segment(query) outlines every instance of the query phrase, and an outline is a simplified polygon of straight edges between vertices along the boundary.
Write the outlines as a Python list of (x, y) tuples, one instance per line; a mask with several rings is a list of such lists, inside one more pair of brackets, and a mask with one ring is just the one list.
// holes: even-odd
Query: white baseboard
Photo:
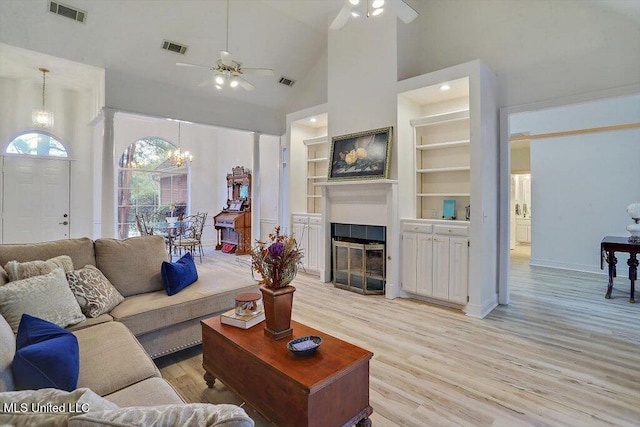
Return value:
[(494, 308), (498, 306), (498, 294), (496, 293), (493, 297), (484, 302), (482, 305), (468, 303), (465, 308), (465, 314), (468, 316), (481, 319), (487, 316)]
[[(602, 271), (599, 265), (596, 266), (592, 265), (573, 263), (567, 263), (551, 260), (530, 258), (530, 264), (531, 266), (552, 268), (587, 273), (602, 275), (608, 275), (608, 265), (604, 262), (604, 268)], [(615, 256), (618, 260), (616, 265), (617, 277), (628, 277), (628, 267), (626, 263), (627, 258), (622, 253)]]

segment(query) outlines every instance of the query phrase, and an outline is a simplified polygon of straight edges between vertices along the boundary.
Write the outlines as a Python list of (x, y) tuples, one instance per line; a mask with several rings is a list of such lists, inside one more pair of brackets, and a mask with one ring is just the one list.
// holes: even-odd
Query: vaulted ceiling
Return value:
[[(225, 97), (282, 110), (294, 89), (277, 82), (283, 76), (298, 81), (303, 79), (326, 49), (328, 25), (343, 4), (344, 0), (230, 0), (228, 46), (233, 58), (242, 62), (243, 66), (273, 68), (274, 76), (244, 76), (257, 88), (249, 93), (240, 88), (218, 91), (212, 86), (198, 86), (212, 74), (206, 69), (178, 67), (175, 62), (214, 65), (226, 43), (227, 0), (65, 0), (61, 3), (86, 11), (86, 23), (80, 23), (49, 12), (49, 0), (0, 0), (0, 42), (10, 45), (0, 48), (0, 76), (41, 79), (38, 67), (51, 68), (48, 82), (76, 88), (89, 86), (94, 78), (89, 67), (72, 70), (68, 63), (22, 51), (11, 50), (10, 46), (14, 46), (97, 67), (160, 82), (211, 97)], [(187, 54), (181, 55), (161, 48), (164, 39), (188, 45)]]
[[(62, 3), (87, 12), (86, 23), (81, 23), (50, 13), (48, 0), (0, 0), (0, 76), (38, 81), (43, 77), (37, 68), (45, 66), (51, 70), (48, 81), (72, 88), (83, 88), (93, 85), (97, 76), (95, 67), (134, 77), (148, 79), (206, 97), (237, 100), (282, 111), (290, 102), (295, 89), (278, 83), (281, 75), (300, 82), (310, 73), (327, 48), (327, 33), (329, 25), (347, 0), (230, 0), (228, 46), (235, 59), (241, 61), (245, 67), (265, 67), (274, 69), (274, 77), (245, 76), (256, 87), (250, 93), (239, 88), (219, 91), (212, 86), (198, 86), (212, 74), (208, 70), (175, 66), (176, 62), (214, 65), (226, 42), (227, 0), (66, 0)], [(640, 0), (586, 0), (593, 8), (606, 8), (637, 22), (640, 18)], [(164, 39), (188, 45), (187, 53), (183, 55), (163, 50), (161, 46)], [(420, 9), (436, 0), (404, 0)], [(88, 65), (75, 67), (70, 63), (57, 58)], [(14, 50), (13, 46), (34, 51)]]

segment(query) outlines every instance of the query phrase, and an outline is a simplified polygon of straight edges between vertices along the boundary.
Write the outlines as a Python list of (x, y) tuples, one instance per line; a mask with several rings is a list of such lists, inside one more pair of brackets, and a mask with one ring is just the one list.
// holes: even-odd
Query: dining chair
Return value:
[(173, 240), (173, 245), (178, 251), (178, 256), (182, 256), (182, 249), (189, 250), (194, 255), (198, 254), (201, 262), (202, 262), (202, 251), (197, 251), (201, 246), (201, 239), (202, 229), (204, 225), (201, 221), (202, 216), (199, 214), (194, 214), (196, 215), (186, 216), (178, 226), (176, 235)]

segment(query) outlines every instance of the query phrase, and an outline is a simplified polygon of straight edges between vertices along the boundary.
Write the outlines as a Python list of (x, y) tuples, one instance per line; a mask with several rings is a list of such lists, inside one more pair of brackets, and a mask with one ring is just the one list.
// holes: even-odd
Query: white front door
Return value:
[(48, 241), (69, 238), (70, 228), (69, 208), (70, 178), (70, 161), (47, 158), (12, 156), (3, 156), (3, 182), (2, 243), (24, 243)]

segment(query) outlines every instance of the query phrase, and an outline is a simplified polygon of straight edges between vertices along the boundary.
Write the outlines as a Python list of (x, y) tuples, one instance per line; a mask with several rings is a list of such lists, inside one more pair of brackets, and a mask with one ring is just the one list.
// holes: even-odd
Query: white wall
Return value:
[[(64, 145), (72, 161), (71, 172), (70, 237), (92, 236), (93, 207), (91, 203), (93, 192), (92, 186), (93, 172), (91, 165), (93, 153), (92, 140), (92, 131), (89, 125), (94, 99), (91, 91), (78, 91), (47, 84), (46, 89), (46, 108), (55, 114), (54, 128), (46, 130)], [(32, 130), (32, 109), (41, 107), (42, 99), (42, 85), (24, 80), (0, 78), (0, 144), (3, 152), (11, 141), (19, 134)]]
[[(616, 131), (531, 140), (532, 201), (535, 211), (532, 217), (532, 249), (531, 264), (585, 271), (600, 272), (599, 243), (605, 235), (629, 236), (626, 227), (631, 221), (626, 212), (627, 205), (640, 199), (640, 128)], [(533, 134), (637, 122), (640, 117), (640, 95), (636, 95), (563, 107), (536, 112), (516, 114), (510, 118), (511, 132), (529, 131)], [(618, 276), (626, 274), (626, 265), (624, 257), (619, 257)]]
[(430, 0), (426, 2), (411, 1), (412, 5), (420, 12), (420, 16), (409, 25), (398, 23), (398, 78), (404, 79), (480, 58), (494, 71), (498, 79), (499, 105), (505, 106), (522, 104), (628, 85), (640, 82), (640, 26), (637, 21), (590, 2), (579, 0), (482, 0)]
[(279, 179), (280, 137), (261, 135), (260, 140), (260, 177), (261, 181), (260, 192), (260, 213), (261, 239), (266, 240), (269, 234), (279, 223), (279, 214), (278, 209), (280, 192), (279, 185)]

